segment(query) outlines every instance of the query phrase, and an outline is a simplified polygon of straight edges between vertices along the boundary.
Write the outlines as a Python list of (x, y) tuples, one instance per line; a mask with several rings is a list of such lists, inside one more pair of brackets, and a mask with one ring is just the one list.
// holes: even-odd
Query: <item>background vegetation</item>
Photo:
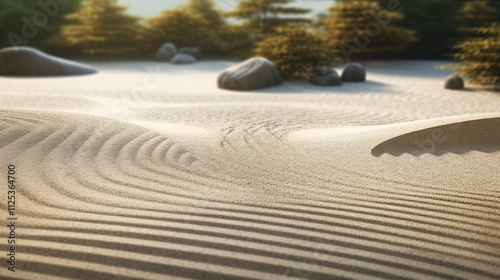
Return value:
[(324, 19), (323, 24), (325, 35), (329, 43), (329, 47), (339, 54), (349, 53), (352, 55), (356, 54), (360, 57), (367, 57), (377, 55), (383, 55), (395, 53), (400, 53), (417, 40), (413, 30), (399, 26), (405, 17), (404, 14), (396, 12), (390, 12), (383, 8), (378, 2), (370, 1), (343, 1), (329, 8), (329, 15)]
[[(36, 26), (36, 36), (24, 36), (23, 31), (28, 24), (33, 25), (37, 12), (43, 11), (36, 0), (0, 0), (0, 47), (27, 45), (64, 56), (75, 54), (89, 57), (106, 58), (130, 58), (149, 59), (164, 42), (172, 42), (179, 47), (200, 47), (205, 55), (216, 55), (221, 56), (234, 55), (244, 58), (257, 54), (276, 54), (281, 58), (285, 57), (284, 50), (293, 52), (300, 47), (307, 49), (308, 55), (322, 48), (327, 49), (329, 55), (345, 59), (345, 52), (351, 53), (351, 59), (382, 58), (415, 59), (440, 59), (453, 57), (464, 62), (460, 71), (480, 83), (484, 83), (477, 75), (498, 75), (498, 53), (484, 54), (485, 50), (494, 51), (498, 43), (497, 25), (500, 21), (500, 1), (472, 1), (436, 0), (400, 1), (401, 6), (393, 12), (387, 13), (391, 0), (364, 1), (360, 0), (333, 0), (331, 7), (319, 15), (311, 16), (308, 9), (294, 7), (294, 0), (239, 0), (233, 11), (220, 11), (215, 0), (186, 0), (185, 4), (174, 9), (159, 12), (155, 17), (141, 18), (128, 14), (127, 8), (119, 5), (118, 0), (72, 0), (64, 5), (59, 5), (57, 13), (44, 25)], [(380, 24), (380, 31), (372, 23), (377, 21), (374, 15), (380, 12), (390, 15), (389, 25)], [(299, 40), (291, 41), (285, 37), (290, 35), (291, 29), (295, 35), (300, 34), (312, 41)], [(366, 45), (359, 42), (363, 35), (370, 40)], [(480, 71), (477, 62), (488, 66)], [(347, 45), (355, 48), (344, 49)], [(318, 57), (310, 57), (313, 62)]]
[(315, 73), (318, 68), (329, 68), (333, 66), (334, 60), (324, 39), (317, 34), (303, 28), (293, 26), (291, 27), (282, 27), (275, 29), (275, 35), (269, 37), (257, 43), (255, 54), (257, 56), (265, 57), (274, 62), (281, 74), (286, 79), (310, 79)]
[[(28, 45), (47, 50), (50, 46), (48, 40), (58, 33), (63, 25), (69, 23), (67, 15), (75, 12), (82, 8), (82, 0), (72, 0), (64, 5), (58, 5), (58, 11), (52, 16), (48, 15), (49, 19), (45, 25), (39, 27), (33, 24), (33, 17), (36, 12), (43, 11), (41, 7), (38, 5), (38, 1), (31, 0), (0, 0), (0, 48), (10, 46), (16, 42), (22, 42), (22, 45)], [(23, 28), (27, 22), (33, 25), (36, 30), (36, 36), (29, 38), (23, 35)]]

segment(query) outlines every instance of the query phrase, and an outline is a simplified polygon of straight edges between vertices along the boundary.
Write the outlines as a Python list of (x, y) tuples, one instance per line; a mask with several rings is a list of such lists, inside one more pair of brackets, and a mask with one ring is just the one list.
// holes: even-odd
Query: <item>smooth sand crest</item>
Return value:
[(433, 125), (429, 128), (420, 130), (416, 130), (406, 134), (392, 138), (376, 146), (372, 151), (373, 155), (378, 156), (387, 153), (398, 156), (404, 153), (410, 153), (413, 155), (420, 155), (424, 153), (429, 153), (435, 155), (442, 155), (446, 153), (450, 153), (461, 154), (472, 151), (479, 151), (489, 153), (500, 151), (500, 113), (495, 116), (488, 117), (483, 115), (479, 117), (473, 117), (462, 116), (461, 120), (443, 125)]
[[(45, 81), (37, 80), (2, 79), (0, 119), (0, 167), (15, 164), (18, 170), (19, 262), (17, 277), (27, 279), (85, 278), (90, 279), (157, 279), (162, 278), (249, 279), (330, 279), (334, 278), (379, 279), (411, 278), (498, 279), (500, 275), (500, 196), (498, 168), (499, 96), (488, 92), (448, 92), (441, 89), (441, 81), (433, 76), (415, 75), (424, 65), (389, 65), (400, 70), (391, 74), (384, 64), (373, 65), (368, 80), (378, 85), (347, 85), (336, 91), (309, 93), (309, 85), (302, 83), (285, 84), (266, 93), (236, 93), (217, 90), (214, 76), (229, 63), (207, 62), (198, 68), (184, 66), (176, 73), (171, 66), (161, 66), (161, 84), (148, 90), (124, 94), (147, 78), (146, 63), (123, 70), (115, 64), (95, 65), (101, 72), (93, 76)], [(436, 143), (434, 152), (413, 153), (416, 139), (431, 148), (428, 136)], [(436, 128), (448, 135), (444, 142), (442, 133), (436, 136)], [(1, 269), (0, 278), (9, 276), (6, 269)], [(0, 244), (2, 252), (7, 251), (6, 242)], [(194, 77), (199, 82), (187, 87)]]

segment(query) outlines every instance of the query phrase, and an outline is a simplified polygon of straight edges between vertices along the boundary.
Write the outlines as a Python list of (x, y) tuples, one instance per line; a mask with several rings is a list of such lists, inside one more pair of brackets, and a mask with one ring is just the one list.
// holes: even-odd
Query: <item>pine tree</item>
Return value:
[(190, 12), (196, 13), (202, 16), (210, 27), (218, 27), (224, 24), (224, 18), (222, 12), (216, 8), (214, 0), (189, 0), (185, 6), (186, 10)]
[(206, 33), (204, 36), (204, 42), (200, 46), (204, 54), (215, 55), (224, 54), (224, 32), (226, 25), (222, 11), (221, 11), (216, 8), (214, 0), (188, 0), (187, 4), (184, 7), (187, 12), (201, 16), (206, 22), (204, 29)]
[(76, 23), (62, 27), (60, 38), (69, 46), (81, 49), (84, 54), (99, 56), (114, 56), (132, 53), (136, 50), (136, 45), (138, 22), (138, 17), (125, 14), (126, 7), (118, 5), (117, 0), (85, 0), (83, 8), (79, 11), (66, 17)]
[(492, 7), (496, 9), (497, 13), (496, 11), (496, 22), (500, 22), (500, 1), (488, 1)]
[(457, 15), (458, 28), (457, 29), (459, 32), (456, 37), (456, 41), (455, 46), (464, 41), (470, 40), (472, 38), (477, 37), (482, 35), (477, 34), (475, 29), (481, 27), (485, 27), (490, 25), (495, 22), (498, 10), (493, 7), (489, 1), (471, 1), (469, 2), (464, 2)]
[(22, 34), (20, 26), (23, 24), (21, 20), (23, 16), (27, 15), (35, 11), (30, 10), (23, 6), (23, 3), (19, 1), (0, 1), (0, 34), (3, 34), (0, 38), (0, 48), (14, 46), (18, 44), (24, 43), (28, 40), (22, 36)]
[(140, 35), (140, 39), (145, 45), (146, 51), (151, 52), (156, 51), (159, 47), (165, 43), (170, 42), (174, 43), (178, 47), (201, 47), (207, 43), (205, 42), (212, 40), (212, 36), (207, 21), (201, 14), (191, 12), (183, 8), (178, 8), (176, 9), (163, 11), (161, 14), (146, 21)]
[(465, 28), (474, 28), (488, 26), (495, 22), (497, 11), (494, 7), (490, 5), (489, 1), (472, 1), (468, 2), (465, 2), (461, 8), (458, 13), (458, 19), (461, 26)]
[(362, 56), (367, 56), (375, 54), (385, 54), (399, 52), (403, 50), (416, 40), (414, 32), (408, 29), (394, 26), (404, 18), (402, 14), (383, 10), (377, 2), (361, 1), (346, 1), (344, 2), (338, 2), (329, 8), (330, 14), (324, 21), (324, 34), (331, 47), (335, 53), (342, 54), (349, 60), (355, 55)]
[(277, 28), (274, 35), (268, 37), (262, 41), (258, 42), (255, 52), (255, 55), (267, 58), (273, 62), (279, 70), (282, 76), (287, 79), (310, 79), (317, 68), (330, 68), (333, 64), (332, 56), (328, 53), (325, 41), (316, 33), (301, 27), (292, 26), (290, 27), (283, 27)]
[(329, 16), (329, 14), (325, 12), (321, 12), (316, 14), (311, 26), (313, 29), (320, 33), (324, 31), (325, 21)]
[[(81, 5), (81, 0), (73, 0), (64, 4), (60, 4), (56, 1), (30, 1), (8, 0), (0, 0), (0, 34), (5, 35), (0, 37), (0, 47), (16, 46), (27, 45), (42, 49), (48, 49), (47, 40), (58, 33), (61, 25), (68, 23), (65, 18), (67, 14), (77, 11)], [(36, 33), (34, 37), (26, 37), (22, 30), (23, 26), (28, 25), (27, 21), (36, 29)], [(36, 14), (36, 22), (33, 20)]]
[(305, 9), (286, 6), (284, 5), (294, 2), (294, 0), (242, 0), (234, 10), (225, 14), (229, 17), (233, 17), (244, 21), (244, 23), (240, 25), (242, 31), (246, 31), (250, 35), (257, 40), (263, 39), (267, 35), (271, 34), (277, 27), (281, 27), (292, 24), (306, 24), (312, 21), (309, 19), (298, 17), (293, 17), (293, 15), (303, 15), (309, 13), (310, 9)]
[[(400, 22), (401, 27), (407, 28), (416, 31), (416, 36), (420, 39), (403, 52), (406, 57), (431, 59), (442, 58), (446, 57), (453, 52), (453, 48), (457, 35), (457, 28), (458, 24), (456, 15), (461, 6), (459, 1), (453, 0), (419, 0), (417, 1), (401, 1), (403, 8), (401, 12), (404, 16), (404, 20)], [(388, 0), (380, 0), (386, 3)]]
[(456, 69), (460, 75), (469, 78), (469, 81), (475, 84), (490, 86), (500, 89), (500, 23), (493, 23), (486, 27), (473, 28), (477, 36), (474, 38), (459, 44), (457, 47), (458, 51), (454, 58), (463, 62), (459, 65), (450, 67)]

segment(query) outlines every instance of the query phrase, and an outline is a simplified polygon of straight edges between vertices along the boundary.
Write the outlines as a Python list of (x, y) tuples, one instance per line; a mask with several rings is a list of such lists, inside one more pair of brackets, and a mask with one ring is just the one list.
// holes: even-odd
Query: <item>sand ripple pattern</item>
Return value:
[[(18, 187), (22, 225), (18, 230), (20, 245), (19, 279), (284, 279), (500, 279), (500, 188), (491, 184), (470, 190), (443, 184), (426, 183), (410, 176), (397, 176), (390, 171), (376, 174), (344, 168), (351, 162), (336, 165), (331, 162), (321, 162), (321, 155), (307, 152), (307, 148), (287, 141), (284, 133), (258, 125), (227, 128), (221, 132), (221, 143), (203, 146), (179, 142), (176, 138), (123, 122), (83, 115), (13, 110), (0, 110), (0, 151), (2, 167), (14, 163), (19, 170)], [(366, 151), (371, 160), (394, 160), (384, 156), (376, 158)], [(2, 268), (0, 278), (10, 277)], [(1, 243), (0, 249), (5, 252), (7, 244)], [(425, 168), (416, 162), (414, 168)]]

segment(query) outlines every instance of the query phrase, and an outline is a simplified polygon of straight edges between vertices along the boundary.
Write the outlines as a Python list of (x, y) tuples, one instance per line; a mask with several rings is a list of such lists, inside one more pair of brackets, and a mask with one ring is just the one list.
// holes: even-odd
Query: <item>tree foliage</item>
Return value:
[(216, 8), (214, 0), (188, 0), (187, 4), (184, 7), (188, 13), (192, 13), (201, 16), (205, 20), (206, 24), (203, 29), (205, 33), (204, 38), (206, 40), (197, 45), (202, 48), (203, 53), (210, 55), (220, 55), (225, 53), (226, 49), (224, 37), (227, 26), (222, 11)]
[(188, 0), (185, 6), (186, 10), (190, 12), (198, 14), (202, 16), (210, 27), (219, 27), (224, 24), (224, 17), (221, 11), (216, 8), (214, 0)]
[(210, 29), (207, 21), (201, 14), (190, 12), (182, 8), (164, 11), (158, 16), (148, 19), (145, 24), (140, 36), (141, 40), (145, 45), (147, 51), (155, 51), (163, 44), (167, 42), (172, 42), (178, 47), (189, 47), (202, 46), (212, 39)]
[(455, 47), (459, 50), (455, 55), (454, 58), (463, 62), (457, 66), (451, 67), (456, 69), (461, 76), (468, 77), (470, 82), (481, 85), (494, 86), (498, 89), (500, 86), (500, 23), (493, 23), (486, 27), (481, 27), (473, 29), (477, 35), (477, 37), (459, 44)]
[(233, 17), (244, 21), (240, 28), (257, 40), (262, 39), (267, 35), (273, 33), (276, 28), (292, 24), (298, 24), (311, 23), (310, 19), (300, 17), (296, 17), (296, 15), (303, 15), (309, 13), (310, 9), (305, 9), (287, 6), (285, 5), (294, 2), (294, 0), (241, 0), (235, 10), (234, 10), (225, 14), (229, 17)]
[(330, 15), (324, 21), (324, 36), (335, 53), (342, 53), (350, 57), (356, 54), (363, 56), (399, 52), (405, 49), (416, 40), (414, 32), (408, 29), (395, 26), (405, 18), (401, 13), (391, 12), (383, 9), (377, 2), (363, 1), (343, 1), (335, 4), (329, 8)]
[(138, 24), (138, 18), (125, 13), (127, 7), (118, 5), (117, 0), (85, 0), (83, 8), (76, 13), (68, 15), (68, 19), (75, 23), (62, 27), (60, 39), (67, 45), (80, 49), (84, 54), (100, 56), (112, 56), (128, 54), (136, 51), (136, 32)]
[(248, 35), (244, 30), (243, 24), (227, 24), (221, 29), (220, 45), (224, 55), (229, 55), (234, 56), (240, 58), (245, 59), (250, 57), (255, 47), (255, 42), (251, 40)]
[(461, 26), (467, 28), (474, 28), (487, 26), (494, 22), (496, 18), (498, 11), (487, 1), (469, 1), (464, 3), (460, 10), (458, 12), (458, 20)]
[[(401, 26), (416, 31), (416, 36), (420, 39), (409, 47), (404, 53), (405, 57), (433, 59), (445, 57), (452, 53), (454, 44), (458, 33), (457, 29), (458, 25), (458, 21), (456, 15), (462, 4), (454, 0), (419, 0), (417, 1), (408, 1), (402, 2), (404, 5), (401, 13), (405, 16), (405, 20), (401, 22)], [(385, 2), (388, 0), (381, 0)]]
[[(43, 49), (47, 48), (47, 40), (58, 33), (61, 25), (67, 23), (66, 15), (77, 11), (81, 5), (81, 0), (72, 0), (65, 4), (61, 4), (56, 1), (30, 1), (8, 0), (0, 0), (0, 33), (2, 36), (0, 39), (0, 48), (15, 45), (28, 45)], [(31, 25), (30, 29), (30, 33), (34, 33), (34, 36), (23, 34), (23, 28), (28, 25)]]
[(4, 47), (11, 46), (11, 42), (7, 35), (12, 32), (16, 32), (22, 35), (20, 31), (20, 27), (22, 24), (21, 20), (23, 16), (27, 15), (30, 11), (23, 6), (22, 2), (12, 0), (10, 1), (0, 1), (0, 19), (1, 17), (0, 26), (0, 34), (3, 34), (0, 38), (0, 47)]
[(314, 73), (315, 69), (323, 67), (330, 67), (333, 63), (331, 54), (328, 51), (325, 41), (317, 34), (300, 27), (280, 27), (275, 31), (275, 35), (269, 37), (258, 43), (255, 51), (255, 55), (265, 57), (272, 61), (279, 70), (284, 78), (289, 79), (298, 79), (302, 78), (309, 79)]

